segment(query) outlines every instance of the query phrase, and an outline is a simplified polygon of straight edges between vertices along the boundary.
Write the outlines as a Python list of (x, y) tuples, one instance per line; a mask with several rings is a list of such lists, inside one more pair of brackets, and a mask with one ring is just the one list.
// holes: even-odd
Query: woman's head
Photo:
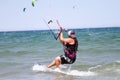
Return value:
[(75, 33), (73, 30), (69, 30), (71, 31), (68, 31), (68, 36), (72, 38), (76, 38)]

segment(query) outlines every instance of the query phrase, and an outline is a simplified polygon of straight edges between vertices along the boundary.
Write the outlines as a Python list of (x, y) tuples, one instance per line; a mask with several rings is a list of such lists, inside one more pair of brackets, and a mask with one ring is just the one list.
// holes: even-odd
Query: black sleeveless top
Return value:
[(69, 58), (72, 62), (73, 63), (76, 59), (76, 54), (78, 46), (78, 43), (76, 38), (74, 39), (75, 41), (75, 43), (71, 45), (72, 44), (67, 43), (65, 46), (65, 51), (64, 49), (65, 55), (65, 56)]
[(74, 44), (70, 44), (68, 43), (64, 46), (66, 46), (66, 49), (68, 49), (72, 52), (75, 52), (76, 53), (78, 47), (78, 43), (76, 37), (75, 40), (74, 38), (75, 42)]

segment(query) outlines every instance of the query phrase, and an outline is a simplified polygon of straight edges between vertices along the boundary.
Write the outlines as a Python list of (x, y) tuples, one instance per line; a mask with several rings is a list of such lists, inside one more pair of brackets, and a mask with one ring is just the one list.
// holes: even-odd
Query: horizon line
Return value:
[[(25, 29), (27, 30), (1, 30), (0, 32), (20, 32), (24, 31), (22, 32), (27, 31), (46, 31), (50, 29), (40, 29), (42, 30), (38, 29), (27, 29), (29, 30)], [(100, 29), (105, 28), (120, 28), (120, 26), (116, 26), (118, 27), (88, 27), (76, 28), (69, 28), (66, 30), (75, 29), (73, 30), (78, 29), (95, 29), (99, 28), (97, 29), (102, 28)], [(54, 30), (59, 30), (57, 29), (51, 29)], [(64, 29), (65, 29), (65, 28), (64, 27)]]

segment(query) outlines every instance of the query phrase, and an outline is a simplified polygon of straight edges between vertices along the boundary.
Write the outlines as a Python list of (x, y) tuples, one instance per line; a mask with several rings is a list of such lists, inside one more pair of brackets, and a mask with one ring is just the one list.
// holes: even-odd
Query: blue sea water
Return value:
[[(53, 73), (37, 72), (37, 73), (32, 70), (32, 66), (36, 63), (47, 65), (57, 56), (64, 54), (63, 51), (63, 47), (60, 43), (59, 40), (55, 40), (53, 36), (49, 30), (35, 31), (18, 31), (4, 32), (0, 32), (0, 80), (120, 80), (120, 27), (115, 27), (117, 28), (93, 28), (79, 29), (75, 29), (75, 32), (79, 42), (79, 46), (77, 54), (77, 59), (75, 63), (71, 65), (71, 70), (86, 71), (91, 71), (97, 74), (94, 76), (75, 76), (65, 75), (58, 73)], [(64, 32), (65, 36), (66, 38), (67, 36), (67, 32)], [(68, 65), (64, 65), (68, 67), (70, 66)]]

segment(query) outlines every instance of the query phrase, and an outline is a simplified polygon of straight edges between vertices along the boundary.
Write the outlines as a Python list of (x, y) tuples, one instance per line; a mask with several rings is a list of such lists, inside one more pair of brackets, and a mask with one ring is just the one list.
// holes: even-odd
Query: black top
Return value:
[(67, 43), (66, 45), (66, 49), (68, 49), (72, 52), (76, 52), (78, 47), (78, 42), (76, 38), (75, 39), (74, 38), (75, 42), (76, 43), (72, 44)]

